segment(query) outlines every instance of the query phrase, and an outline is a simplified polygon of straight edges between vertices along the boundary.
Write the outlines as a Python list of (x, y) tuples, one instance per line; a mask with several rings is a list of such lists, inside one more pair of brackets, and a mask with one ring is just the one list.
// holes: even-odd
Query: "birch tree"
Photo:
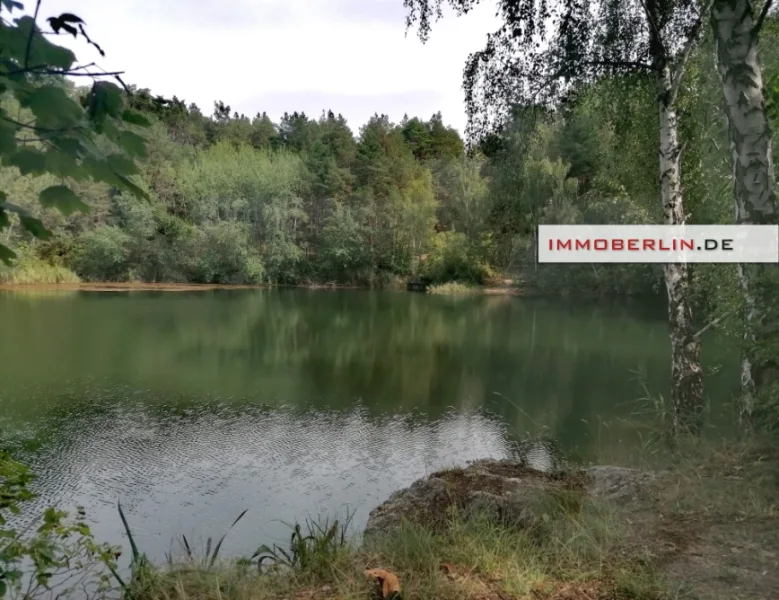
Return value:
[[(578, 86), (590, 83), (603, 76), (623, 76), (634, 74), (652, 78), (655, 86), (658, 110), (659, 178), (664, 225), (680, 225), (686, 222), (681, 181), (677, 99), (686, 64), (714, 0), (569, 0), (563, 3), (544, 0), (498, 0), (498, 16), (504, 21), (499, 30), (489, 35), (484, 49), (471, 55), (463, 72), (469, 135), (472, 139), (488, 132), (497, 124), (505, 122), (515, 108), (555, 104)], [(703, 401), (703, 372), (700, 359), (700, 342), (694, 331), (690, 302), (688, 268), (686, 264), (665, 264), (664, 269), (672, 358), (672, 398), (675, 432), (700, 432), (702, 425)], [(404, 0), (409, 28), (417, 24), (422, 42), (427, 40), (433, 22), (443, 15), (442, 6), (447, 2), (459, 15), (468, 13), (480, 0)]]
[[(711, 23), (716, 45), (716, 61), (722, 84), (732, 157), (735, 220), (737, 224), (779, 224), (772, 153), (772, 139), (766, 108), (762, 71), (758, 53), (758, 38), (773, 1), (765, 0), (758, 14), (752, 0), (715, 0), (711, 14)], [(738, 265), (738, 274), (744, 301), (744, 348), (741, 361), (741, 397), (740, 415), (743, 425), (751, 423), (756, 399), (774, 390), (779, 376), (777, 356), (779, 350), (777, 265), (773, 264)]]

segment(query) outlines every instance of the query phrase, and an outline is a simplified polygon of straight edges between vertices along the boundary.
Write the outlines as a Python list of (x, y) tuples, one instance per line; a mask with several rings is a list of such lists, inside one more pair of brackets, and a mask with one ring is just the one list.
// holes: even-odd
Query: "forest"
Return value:
[[(263, 112), (252, 117), (235, 113), (226, 102), (216, 102), (211, 115), (179, 98), (166, 99), (131, 86), (130, 105), (153, 122), (151, 127), (125, 125), (147, 141), (134, 180), (149, 196), (141, 202), (131, 193), (105, 182), (75, 181), (72, 188), (83, 201), (69, 214), (41, 206), (37, 195), (59, 178), (50, 173), (21, 175), (14, 165), (0, 169), (0, 186), (12, 201), (40, 219), (54, 235), (43, 242), (12, 222), (0, 236), (19, 255), (14, 267), (0, 270), (0, 280), (11, 283), (46, 283), (82, 280), (242, 284), (338, 284), (381, 288), (420, 275), (435, 283), (453, 281), (482, 285), (502, 275), (520, 279), (523, 288), (550, 294), (653, 294), (662, 291), (662, 273), (657, 265), (537, 265), (534, 258), (534, 228), (540, 223), (656, 223), (662, 217), (657, 174), (656, 108), (652, 81), (636, 74), (601, 78), (575, 90), (558, 107), (519, 111), (501, 128), (468, 143), (437, 114), (428, 119), (412, 117), (393, 124), (386, 115), (376, 115), (356, 133), (336, 110), (325, 110), (317, 117), (291, 111), (275, 123)], [(719, 77), (712, 59), (713, 43), (708, 38), (695, 49), (680, 94), (685, 204), (691, 224), (732, 222), (731, 168)], [(736, 279), (727, 264), (698, 267), (693, 274), (698, 301), (705, 312), (715, 314)], [(763, 52), (766, 87), (776, 95), (779, 58), (775, 52)], [(33, 112), (10, 95), (3, 98), (3, 110), (29, 122)], [(779, 29), (773, 21), (761, 42), (767, 48), (776, 43)], [(84, 99), (90, 89), (60, 82), (70, 96)]]

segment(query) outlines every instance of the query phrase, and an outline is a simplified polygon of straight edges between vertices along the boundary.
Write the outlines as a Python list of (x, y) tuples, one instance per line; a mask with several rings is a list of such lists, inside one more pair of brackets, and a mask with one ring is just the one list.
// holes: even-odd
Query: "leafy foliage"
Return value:
[[(124, 127), (128, 125), (142, 126), (143, 122), (135, 112), (125, 109), (126, 99), (122, 88), (109, 81), (97, 80), (81, 103), (74, 95), (64, 79), (71, 75), (100, 77), (83, 66), (76, 66), (76, 56), (69, 50), (52, 43), (31, 16), (12, 17), (14, 9), (24, 9), (19, 2), (5, 2), (0, 9), (0, 36), (4, 40), (0, 52), (0, 92), (7, 107), (10, 98), (18, 103), (18, 116), (24, 111), (26, 118), (14, 117), (6, 107), (0, 107), (0, 161), (4, 166), (17, 168), (20, 174), (36, 176), (51, 173), (66, 182), (41, 191), (40, 202), (44, 207), (56, 207), (66, 215), (76, 210), (84, 211), (87, 207), (76, 195), (67, 183), (88, 179), (131, 191), (144, 198), (145, 193), (128, 178), (138, 172), (134, 164), (123, 158), (121, 151), (136, 156), (145, 156), (144, 139)], [(54, 34), (68, 34), (82, 38), (102, 52), (101, 48), (87, 36), (82, 18), (70, 13), (63, 13), (46, 19)], [(39, 220), (17, 210), (21, 227), (39, 239), (50, 234)], [(8, 265), (16, 253), (0, 243), (0, 258)], [(8, 219), (0, 217), (0, 228), (10, 226)], [(9, 206), (3, 205), (0, 210), (7, 212)]]
[(16, 459), (13, 452), (8, 447), (0, 447), (0, 598), (26, 598), (37, 597), (47, 593), (53, 596), (72, 594), (75, 590), (89, 595), (108, 590), (111, 586), (111, 572), (115, 571), (118, 548), (95, 542), (85, 518), (84, 510), (80, 507), (73, 519), (67, 513), (48, 507), (33, 524), (37, 529), (18, 531), (9, 525), (9, 516), (18, 515), (24, 505), (36, 498), (30, 487), (35, 478), (28, 467)]

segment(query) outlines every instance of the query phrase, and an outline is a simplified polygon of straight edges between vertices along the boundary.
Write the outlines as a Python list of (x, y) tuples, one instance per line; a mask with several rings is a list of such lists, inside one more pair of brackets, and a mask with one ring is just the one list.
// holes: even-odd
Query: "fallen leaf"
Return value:
[(383, 569), (367, 569), (364, 574), (375, 579), (381, 584), (381, 590), (382, 598), (388, 598), (394, 594), (400, 595), (401, 590), (400, 583), (398, 577), (394, 574)]

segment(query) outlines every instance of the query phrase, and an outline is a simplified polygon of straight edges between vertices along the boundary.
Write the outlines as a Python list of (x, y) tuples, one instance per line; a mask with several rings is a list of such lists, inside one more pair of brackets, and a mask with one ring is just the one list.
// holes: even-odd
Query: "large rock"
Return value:
[(433, 476), (432, 477), (415, 481), (410, 487), (394, 492), (387, 501), (371, 512), (363, 534), (367, 536), (377, 532), (385, 532), (399, 525), (404, 518), (414, 521), (426, 520), (432, 517), (440, 507), (450, 505), (450, 493), (446, 481)]
[(639, 471), (617, 467), (603, 466), (560, 472), (546, 472), (530, 468), (525, 460), (488, 460), (473, 461), (466, 467), (437, 472), (426, 478), (415, 481), (410, 487), (393, 493), (390, 498), (371, 513), (364, 532), (366, 536), (391, 530), (405, 520), (433, 525), (443, 524), (451, 510), (455, 509), (466, 518), (479, 515), (526, 528), (535, 526), (552, 510), (563, 508), (576, 509), (586, 497), (616, 502), (627, 502), (637, 497), (643, 487), (653, 479), (652, 475)]

